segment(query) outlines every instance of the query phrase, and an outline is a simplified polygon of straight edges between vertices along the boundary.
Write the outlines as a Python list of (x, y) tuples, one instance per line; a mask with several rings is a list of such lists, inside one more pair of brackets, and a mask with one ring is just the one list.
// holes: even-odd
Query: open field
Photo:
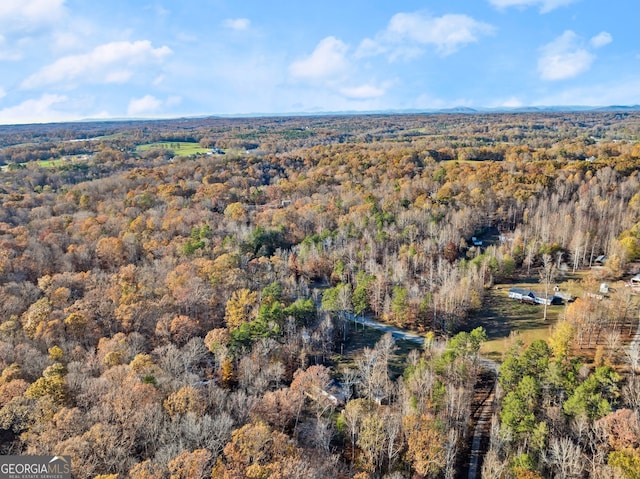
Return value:
[(169, 149), (179, 156), (188, 156), (198, 154), (204, 154), (212, 150), (206, 148), (202, 148), (199, 143), (193, 142), (187, 142), (173, 141), (171, 142), (158, 142), (149, 144), (141, 145), (136, 148), (136, 151), (140, 152), (155, 148)]
[[(500, 362), (503, 354), (511, 344), (510, 337), (512, 333), (517, 332), (520, 338), (528, 345), (535, 340), (548, 338), (551, 328), (564, 313), (566, 305), (550, 305), (547, 309), (547, 319), (544, 321), (544, 305), (522, 303), (517, 300), (509, 298), (508, 294), (510, 287), (517, 287), (542, 292), (542, 285), (530, 277), (514, 283), (497, 285), (488, 291), (483, 307), (473, 315), (470, 329), (480, 326), (484, 327), (487, 332), (488, 341), (483, 345), (482, 353), (489, 358)], [(559, 282), (560, 290), (564, 290), (564, 283)]]
[(537, 339), (545, 339), (549, 336), (551, 327), (563, 313), (565, 305), (553, 305), (548, 307), (546, 322), (543, 318), (543, 305), (522, 303), (508, 297), (509, 286), (500, 286), (490, 291), (486, 298), (484, 307), (474, 316), (472, 328), (479, 326), (483, 326), (487, 332), (488, 341), (482, 346), (482, 353), (489, 358), (501, 362), (503, 353), (508, 349), (512, 332), (517, 332), (526, 345)]
[(53, 168), (57, 168), (69, 165), (88, 161), (92, 155), (86, 154), (79, 154), (77, 155), (69, 155), (59, 158), (52, 158), (48, 160), (40, 160), (35, 162), (39, 167), (48, 169)]
[[(85, 161), (89, 159), (90, 155), (84, 154), (80, 154), (78, 155), (70, 155), (60, 158), (51, 158), (47, 160), (34, 160), (21, 163), (18, 166), (22, 168), (28, 165), (34, 165), (41, 168), (50, 169), (58, 168), (75, 163)], [(0, 171), (8, 171), (10, 165), (0, 165)]]
[[(536, 282), (536, 278), (531, 277), (522, 279), (514, 283), (497, 285), (488, 292), (482, 309), (475, 313), (472, 317), (470, 329), (479, 326), (483, 326), (487, 332), (488, 341), (483, 345), (482, 352), (486, 357), (500, 362), (503, 354), (511, 344), (510, 335), (516, 332), (526, 345), (538, 339), (548, 339), (551, 333), (552, 328), (558, 320), (563, 318), (568, 304), (548, 306), (546, 322), (543, 318), (544, 305), (522, 303), (517, 300), (509, 298), (508, 294), (510, 287), (517, 287), (542, 292), (542, 285)], [(591, 293), (598, 294), (599, 281), (579, 282), (586, 278), (590, 271), (582, 271), (557, 281), (561, 292), (569, 293), (575, 297), (584, 297)], [(636, 318), (629, 318), (631, 322), (622, 329), (622, 338), (623, 344), (629, 342), (635, 330)], [(615, 298), (618, 293), (624, 290), (624, 281), (617, 281), (609, 284), (610, 288), (609, 298)], [(591, 348), (581, 349), (577, 353), (588, 357), (593, 356), (595, 345)], [(638, 297), (634, 297), (632, 301), (634, 312), (637, 308)], [(600, 338), (602, 343), (604, 339)]]
[(65, 160), (63, 160), (59, 158), (56, 159), (44, 160), (37, 161), (37, 165), (42, 168), (53, 168), (61, 166), (65, 163)]
[(114, 134), (98, 136), (85, 138), (81, 138), (69, 140), (68, 141), (73, 143), (77, 142), (92, 141), (105, 141), (110, 140), (117, 139), (122, 137), (122, 133), (114, 133)]

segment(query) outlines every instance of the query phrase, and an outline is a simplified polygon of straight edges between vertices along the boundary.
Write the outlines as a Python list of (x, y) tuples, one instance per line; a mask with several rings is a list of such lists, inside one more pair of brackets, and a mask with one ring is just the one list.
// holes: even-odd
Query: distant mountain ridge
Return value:
[(640, 111), (640, 104), (636, 105), (614, 105), (597, 107), (593, 106), (533, 106), (511, 107), (478, 108), (462, 107), (457, 107), (446, 109), (434, 110), (443, 113), (516, 113), (547, 112), (587, 112), (591, 111), (596, 112), (636, 111)]
[(543, 113), (616, 112), (626, 113), (633, 112), (640, 112), (640, 104), (633, 105), (585, 106), (570, 105), (566, 106), (530, 106), (508, 107), (475, 107), (461, 106), (445, 108), (362, 110), (324, 111), (311, 111), (269, 113), (259, 112), (227, 114), (203, 114), (168, 116), (146, 117), (130, 117), (84, 118), (75, 120), (8, 124), (0, 124), (0, 128), (33, 125), (48, 125), (52, 127), (61, 124), (94, 123), (111, 123), (169, 121), (188, 121), (192, 120), (222, 118), (227, 119), (240, 118), (271, 118), (294, 117), (331, 116), (384, 115), (410, 115), (465, 114), (469, 115), (478, 114)]
[[(634, 105), (589, 106), (568, 105), (562, 106), (530, 106), (508, 107), (474, 107), (461, 106), (437, 109), (418, 109), (396, 110), (383, 110), (370, 113), (418, 113), (441, 114), (472, 114), (495, 113), (534, 113), (557, 112), (605, 112), (628, 111), (640, 111), (640, 104)], [(366, 112), (359, 112), (364, 114)]]
[(550, 113), (573, 112), (635, 112), (640, 111), (640, 104), (630, 105), (590, 106), (570, 105), (542, 106), (496, 107), (473, 107), (461, 106), (444, 108), (406, 109), (391, 109), (360, 111), (356, 110), (332, 111), (313, 111), (278, 113), (213, 114), (209, 117), (234, 118), (269, 117), (304, 116), (355, 115), (388, 114), (476, 114), (499, 113)]
[(271, 113), (260, 112), (229, 114), (206, 114), (169, 117), (137, 118), (128, 118), (124, 117), (116, 118), (93, 119), (89, 118), (80, 120), (77, 122), (126, 121), (142, 121), (219, 118), (282, 117), (311, 116), (371, 115), (376, 114), (475, 114), (498, 113), (549, 113), (572, 112), (633, 112), (640, 111), (640, 104), (632, 105), (588, 106), (571, 105), (567, 106), (532, 106), (510, 107), (471, 107), (463, 106), (435, 109), (394, 109), (372, 110), (310, 111)]

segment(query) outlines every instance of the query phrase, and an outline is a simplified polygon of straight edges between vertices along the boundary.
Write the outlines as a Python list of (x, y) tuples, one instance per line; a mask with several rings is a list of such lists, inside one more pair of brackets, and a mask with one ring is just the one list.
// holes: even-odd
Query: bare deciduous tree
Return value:
[(548, 464), (555, 473), (555, 478), (560, 479), (567, 479), (580, 478), (584, 468), (584, 461), (581, 448), (573, 442), (570, 438), (566, 437), (558, 438), (554, 437), (550, 439), (548, 450), (543, 453), (544, 462)]
[(543, 285), (544, 289), (544, 296), (545, 300), (544, 307), (543, 319), (546, 320), (547, 318), (547, 313), (548, 303), (550, 299), (551, 284), (554, 282), (556, 274), (557, 269), (555, 264), (551, 255), (547, 254), (544, 254), (542, 259), (543, 261), (542, 267), (540, 270), (540, 281)]

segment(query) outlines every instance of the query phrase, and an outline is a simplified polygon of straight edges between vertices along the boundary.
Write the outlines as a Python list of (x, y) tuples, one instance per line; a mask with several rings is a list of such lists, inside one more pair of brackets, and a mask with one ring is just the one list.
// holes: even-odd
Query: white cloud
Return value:
[(561, 80), (574, 77), (589, 70), (596, 56), (581, 46), (581, 42), (578, 36), (572, 30), (567, 30), (562, 35), (541, 48), (542, 53), (538, 60), (538, 70), (543, 80)]
[(158, 111), (162, 105), (162, 101), (158, 99), (151, 95), (145, 95), (144, 97), (131, 100), (128, 105), (127, 114), (133, 116), (144, 114), (154, 113)]
[(132, 68), (142, 64), (161, 61), (173, 51), (166, 46), (154, 48), (149, 40), (131, 42), (123, 41), (110, 43), (98, 46), (88, 53), (84, 54), (66, 56), (43, 68), (23, 81), (21, 85), (22, 89), (32, 89), (47, 85), (78, 81), (100, 83), (121, 83), (127, 81), (132, 75)]
[(381, 83), (373, 81), (363, 81), (357, 64), (349, 57), (350, 46), (335, 37), (329, 36), (320, 41), (312, 53), (307, 57), (294, 62), (289, 67), (289, 76), (295, 82), (299, 82), (312, 87), (311, 94), (315, 101), (323, 95), (330, 99), (331, 104), (339, 103), (358, 109), (355, 102), (362, 105), (369, 100), (375, 100), (383, 97), (393, 82), (389, 81)]
[(350, 63), (346, 56), (349, 47), (342, 41), (331, 36), (320, 41), (311, 55), (304, 59), (296, 61), (289, 66), (289, 73), (294, 79), (312, 81), (317, 81), (336, 80), (344, 76), (350, 67)]
[(127, 114), (130, 116), (148, 115), (158, 113), (165, 107), (170, 107), (175, 106), (181, 103), (182, 98), (178, 96), (171, 96), (163, 101), (151, 95), (145, 95), (144, 97), (131, 99), (127, 109)]
[(387, 53), (392, 60), (399, 57), (412, 58), (422, 53), (423, 47), (433, 46), (440, 55), (445, 56), (452, 54), (468, 44), (477, 42), (483, 36), (492, 34), (495, 30), (493, 26), (476, 20), (469, 16), (461, 14), (447, 14), (440, 17), (431, 17), (418, 12), (413, 13), (398, 13), (392, 17), (386, 29), (373, 39), (366, 39), (362, 41), (355, 56), (364, 57)]
[(92, 45), (95, 40), (100, 34), (100, 26), (93, 23), (89, 19), (68, 15), (63, 22), (57, 23), (52, 33), (52, 48), (56, 53), (73, 51), (80, 52), (85, 51), (88, 45)]
[(223, 25), (227, 28), (234, 30), (240, 31), (244, 31), (249, 29), (251, 23), (249, 19), (245, 18), (239, 18), (235, 19), (228, 19), (224, 20)]
[(377, 98), (383, 96), (386, 92), (386, 88), (367, 84), (362, 85), (353, 87), (342, 87), (339, 91), (342, 95), (348, 98), (355, 99), (366, 99)]
[(64, 4), (66, 0), (2, 0), (0, 3), (0, 24), (7, 31), (31, 30), (39, 27), (43, 25), (50, 25), (56, 23), (65, 13)]
[(524, 103), (517, 97), (513, 96), (511, 97), (497, 102), (494, 106), (506, 108), (516, 108), (524, 106)]
[(74, 48), (80, 45), (81, 40), (75, 33), (67, 31), (60, 31), (54, 33), (54, 41), (55, 47), (61, 50), (66, 50)]
[(125, 70), (117, 70), (108, 72), (104, 78), (104, 83), (111, 83), (122, 84), (127, 82), (133, 75), (131, 71)]
[(505, 108), (518, 108), (524, 106), (524, 103), (516, 97), (511, 97), (513, 98), (508, 99), (504, 102), (503, 102), (501, 106)]
[(399, 13), (393, 16), (384, 30), (378, 33), (373, 37), (362, 40), (357, 50), (353, 53), (348, 44), (330, 35), (319, 42), (312, 53), (290, 64), (288, 72), (290, 79), (316, 87), (315, 92), (336, 95), (348, 102), (362, 102), (368, 100), (378, 100), (384, 98), (394, 81), (379, 82), (362, 76), (366, 68), (357, 61), (367, 57), (386, 55), (391, 60), (401, 57), (406, 59), (421, 55), (428, 46), (443, 56), (450, 55), (468, 44), (479, 41), (482, 36), (494, 33), (494, 27), (466, 15), (450, 14), (439, 17), (432, 17), (419, 13)]
[(547, 13), (557, 8), (568, 5), (575, 2), (577, 0), (488, 0), (492, 5), (498, 8), (502, 9), (510, 7), (519, 7), (540, 6), (540, 13)]
[(379, 54), (385, 53), (386, 48), (380, 44), (381, 43), (370, 38), (366, 38), (362, 40), (355, 54), (356, 57), (368, 57), (375, 56)]
[(67, 114), (55, 109), (55, 106), (67, 102), (68, 98), (64, 96), (48, 94), (43, 94), (40, 98), (27, 100), (17, 105), (0, 110), (0, 124), (6, 124), (29, 123), (40, 123), (54, 121), (59, 121), (72, 118)]
[(0, 53), (0, 61), (14, 61), (31, 57), (32, 53), (28, 53), (24, 50), (44, 41), (43, 45), (48, 48), (67, 48), (71, 37), (76, 35), (77, 26), (69, 23), (70, 16), (65, 6), (65, 0), (0, 0)]
[(612, 36), (608, 32), (604, 31), (590, 39), (590, 45), (595, 48), (599, 48), (604, 46), (612, 42), (613, 40)]

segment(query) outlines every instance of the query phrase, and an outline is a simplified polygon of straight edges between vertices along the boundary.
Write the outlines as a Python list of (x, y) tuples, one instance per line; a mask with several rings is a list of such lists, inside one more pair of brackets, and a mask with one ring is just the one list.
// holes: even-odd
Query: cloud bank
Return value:
[(563, 34), (551, 42), (542, 47), (541, 51), (541, 55), (538, 60), (538, 69), (541, 79), (551, 81), (569, 79), (577, 76), (589, 70), (592, 64), (595, 59), (595, 55), (582, 46), (580, 38), (576, 33), (570, 30), (566, 30)]
[(125, 41), (108, 43), (94, 48), (90, 53), (62, 57), (53, 63), (44, 67), (24, 80), (21, 85), (21, 89), (34, 89), (49, 85), (73, 82), (110, 83), (122, 83), (128, 80), (133, 74), (135, 67), (152, 62), (160, 62), (173, 52), (166, 45), (155, 49), (147, 39), (141, 41), (129, 42)]

